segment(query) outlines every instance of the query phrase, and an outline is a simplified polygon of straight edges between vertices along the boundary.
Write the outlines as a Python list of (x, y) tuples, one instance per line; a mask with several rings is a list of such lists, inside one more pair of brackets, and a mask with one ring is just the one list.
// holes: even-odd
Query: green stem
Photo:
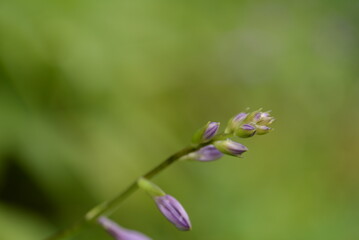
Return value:
[[(134, 192), (138, 189), (137, 180), (126, 189), (114, 198), (111, 200), (102, 203), (96, 206), (89, 211), (88, 212), (83, 219), (75, 223), (71, 226), (50, 236), (45, 240), (57, 240), (67, 238), (75, 235), (78, 231), (94, 222), (101, 216), (105, 215), (109, 215), (116, 210), (120, 203), (128, 197)], [(203, 147), (212, 143), (214, 140), (195, 146), (191, 146), (183, 149), (179, 151), (171, 156), (154, 168), (142, 176), (141, 177), (145, 178), (150, 179), (152, 178), (182, 157)], [(215, 138), (217, 139), (222, 138), (227, 135), (221, 135)]]

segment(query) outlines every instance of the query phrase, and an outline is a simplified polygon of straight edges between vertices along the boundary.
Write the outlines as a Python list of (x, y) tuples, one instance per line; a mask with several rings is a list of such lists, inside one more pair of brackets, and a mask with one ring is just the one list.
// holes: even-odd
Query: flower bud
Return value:
[(198, 130), (193, 137), (192, 142), (196, 144), (207, 142), (211, 140), (216, 134), (219, 128), (220, 124), (219, 122), (208, 122), (205, 126)]
[(269, 133), (271, 130), (271, 128), (267, 126), (259, 126), (261, 125), (257, 126), (257, 131), (255, 132), (259, 135), (263, 135)]
[(229, 121), (226, 129), (225, 132), (227, 134), (233, 133), (243, 121), (247, 118), (248, 114), (243, 112), (242, 112), (238, 114)]
[(197, 151), (189, 154), (182, 159), (187, 159), (192, 160), (201, 161), (205, 162), (212, 161), (216, 160), (222, 157), (223, 155), (219, 150), (214, 147), (214, 145), (208, 145), (204, 147), (203, 147)]
[(235, 122), (240, 122), (244, 120), (248, 115), (247, 113), (242, 112), (238, 114), (233, 118), (234, 123)]
[(132, 230), (126, 229), (120, 226), (116, 223), (109, 219), (105, 217), (101, 217), (100, 219), (99, 217), (98, 223), (111, 235), (117, 240), (150, 240), (152, 239), (143, 234), (139, 232)]
[(269, 112), (258, 112), (254, 115), (253, 120), (253, 122), (260, 125), (268, 125), (272, 124), (275, 120), (272, 116), (270, 116)]
[(223, 140), (214, 142), (214, 146), (220, 151), (223, 153), (234, 156), (240, 157), (244, 152), (248, 151), (248, 148), (241, 144), (233, 141), (229, 139), (225, 140)]
[(239, 127), (235, 133), (235, 135), (239, 137), (244, 138), (252, 137), (256, 132), (256, 128), (253, 126), (249, 124), (243, 124), (243, 125)]
[(183, 231), (187, 231), (191, 229), (191, 223), (189, 217), (187, 213), (180, 203), (173, 197), (169, 195), (164, 195), (166, 196), (162, 196), (156, 197), (154, 198), (157, 205), (157, 206), (163, 215), (178, 229)]

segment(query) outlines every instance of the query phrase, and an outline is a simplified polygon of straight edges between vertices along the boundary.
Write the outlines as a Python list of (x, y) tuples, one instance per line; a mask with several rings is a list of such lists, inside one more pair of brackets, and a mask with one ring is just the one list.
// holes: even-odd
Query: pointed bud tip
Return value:
[(237, 122), (240, 121), (244, 120), (248, 115), (247, 113), (242, 112), (238, 114), (233, 118), (233, 121)]
[(220, 124), (219, 122), (213, 122), (209, 121), (205, 126), (201, 128), (194, 134), (192, 138), (192, 142), (195, 144), (198, 144), (210, 141), (216, 135), (219, 128)]
[(225, 133), (230, 134), (228, 133), (233, 133), (243, 121), (247, 118), (248, 114), (244, 112), (241, 112), (229, 120), (228, 124), (226, 128)]
[(154, 198), (157, 205), (157, 206), (163, 215), (178, 229), (182, 231), (187, 231), (191, 230), (191, 223), (189, 217), (187, 213), (181, 204), (173, 197), (169, 195), (165, 195), (165, 196), (156, 197)]
[(257, 126), (257, 134), (259, 135), (263, 135), (268, 133), (273, 129), (267, 126)]
[(211, 140), (216, 134), (219, 128), (220, 124), (219, 122), (209, 122), (206, 129), (205, 130), (202, 137), (202, 141), (205, 142)]

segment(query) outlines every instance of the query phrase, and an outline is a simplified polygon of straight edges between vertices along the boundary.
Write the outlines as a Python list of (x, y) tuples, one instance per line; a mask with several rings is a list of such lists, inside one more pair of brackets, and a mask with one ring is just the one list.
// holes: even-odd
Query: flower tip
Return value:
[(218, 122), (209, 122), (204, 132), (202, 137), (202, 141), (205, 142), (211, 140), (216, 134), (220, 126), (220, 123)]
[(202, 143), (207, 142), (214, 138), (219, 128), (220, 124), (219, 122), (213, 122), (209, 121), (205, 126), (200, 129), (193, 135), (192, 140), (192, 141), (194, 144), (198, 144)]
[(268, 133), (273, 129), (267, 126), (258, 126), (257, 129), (257, 134), (259, 135), (263, 135)]
[(248, 113), (242, 112), (241, 112), (229, 120), (227, 127), (225, 131), (225, 133), (229, 134), (234, 132), (243, 121), (248, 117)]
[(242, 112), (238, 114), (233, 118), (233, 121), (238, 122), (243, 120), (249, 115), (246, 113)]
[(191, 223), (189, 217), (187, 213), (181, 204), (173, 197), (169, 195), (165, 195), (165, 196), (156, 197), (154, 198), (157, 205), (157, 206), (162, 214), (179, 230), (184, 231), (188, 231), (192, 229)]

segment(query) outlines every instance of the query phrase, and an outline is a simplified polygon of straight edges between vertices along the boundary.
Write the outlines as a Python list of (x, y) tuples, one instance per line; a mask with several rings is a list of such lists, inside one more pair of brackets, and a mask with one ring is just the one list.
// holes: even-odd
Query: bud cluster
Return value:
[(211, 144), (205, 146), (196, 151), (189, 154), (181, 158), (183, 160), (192, 160), (204, 162), (213, 161), (219, 159), (225, 154), (233, 156), (240, 157), (244, 152), (248, 151), (248, 148), (241, 144), (231, 140), (230, 137), (234, 137), (247, 138), (256, 135), (263, 135), (270, 132), (272, 130), (271, 126), (275, 119), (270, 115), (269, 111), (263, 112), (259, 110), (249, 113), (242, 112), (231, 118), (227, 126), (224, 134), (220, 135), (216, 135), (220, 124), (217, 122), (209, 122), (203, 127), (196, 132), (192, 139), (194, 144), (202, 144), (210, 142)]
[(255, 135), (255, 134), (259, 135), (263, 135), (268, 133), (272, 130), (271, 126), (275, 119), (271, 116), (269, 111), (263, 113), (260, 109), (251, 113), (246, 113), (242, 112), (237, 115), (230, 120), (225, 131), (225, 133), (229, 134), (233, 134), (238, 137), (245, 138), (251, 137)]
[[(271, 116), (269, 111), (263, 113), (261, 109), (250, 113), (242, 112), (230, 119), (226, 128), (224, 134), (217, 134), (220, 126), (220, 122), (209, 122), (195, 133), (192, 139), (193, 151), (180, 158), (183, 160), (193, 160), (203, 162), (207, 162), (216, 160), (220, 158), (225, 154), (237, 157), (241, 157), (248, 149), (247, 147), (230, 139), (232, 137), (248, 138), (257, 135), (263, 135), (269, 133), (272, 129), (271, 125), (276, 120)], [(178, 229), (183, 231), (187, 231), (191, 229), (191, 223), (188, 214), (178, 200), (164, 192), (163, 190), (152, 182), (145, 178), (140, 178), (137, 182), (138, 187), (146, 191), (151, 196), (162, 215)], [(149, 240), (151, 239), (141, 233), (123, 228), (118, 225), (107, 218), (103, 217), (99, 219), (99, 224), (103, 226), (116, 240)]]

